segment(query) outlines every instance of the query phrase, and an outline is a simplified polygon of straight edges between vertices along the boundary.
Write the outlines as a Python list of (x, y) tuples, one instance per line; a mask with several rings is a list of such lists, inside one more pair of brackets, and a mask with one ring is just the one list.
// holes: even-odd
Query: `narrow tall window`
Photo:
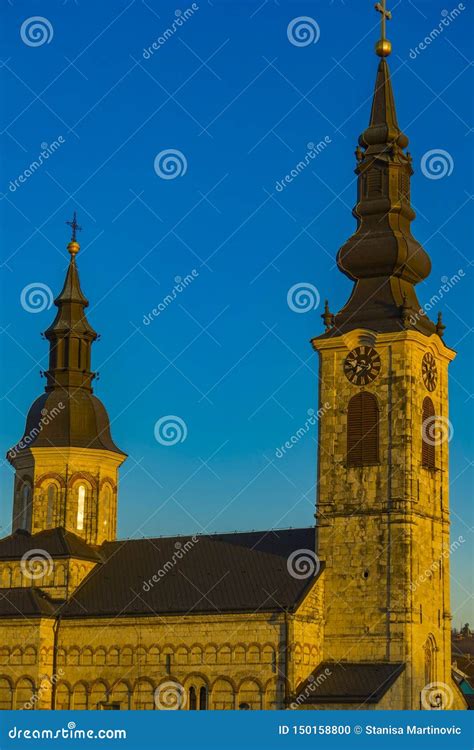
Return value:
[(196, 710), (197, 708), (197, 700), (196, 691), (194, 687), (190, 687), (189, 690), (189, 710)]
[(374, 465), (379, 462), (379, 411), (376, 397), (372, 393), (362, 392), (351, 398), (348, 405), (347, 428), (347, 465), (352, 466)]
[(19, 527), (22, 529), (27, 529), (28, 510), (30, 498), (30, 489), (29, 485), (24, 485), (22, 489), (21, 496), (21, 506)]
[(207, 710), (207, 688), (203, 686), (203, 687), (200, 688), (199, 697), (199, 709), (202, 710)]
[(104, 530), (106, 530), (108, 526), (110, 526), (112, 507), (112, 491), (110, 485), (105, 485), (103, 495), (104, 516), (103, 521)]
[(434, 406), (431, 398), (425, 397), (423, 401), (422, 412), (422, 464), (425, 468), (434, 469), (435, 467), (435, 446), (434, 433), (436, 429), (436, 420)]
[(78, 488), (78, 495), (77, 518), (77, 530), (84, 530), (84, 522), (85, 500), (85, 486), (81, 484)]
[(47, 491), (47, 517), (46, 522), (47, 528), (51, 528), (53, 525), (53, 521), (55, 509), (56, 499), (56, 493), (57, 489), (54, 484), (49, 484)]

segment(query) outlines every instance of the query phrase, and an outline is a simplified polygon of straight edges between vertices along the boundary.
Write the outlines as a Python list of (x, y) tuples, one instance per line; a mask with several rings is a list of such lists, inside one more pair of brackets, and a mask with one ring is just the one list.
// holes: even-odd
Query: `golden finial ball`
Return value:
[(392, 46), (390, 41), (386, 39), (381, 39), (376, 43), (375, 48), (376, 54), (380, 57), (386, 57), (390, 55), (392, 50)]
[(68, 244), (67, 248), (71, 256), (75, 256), (78, 252), (80, 248), (80, 244), (76, 241), (72, 241)]

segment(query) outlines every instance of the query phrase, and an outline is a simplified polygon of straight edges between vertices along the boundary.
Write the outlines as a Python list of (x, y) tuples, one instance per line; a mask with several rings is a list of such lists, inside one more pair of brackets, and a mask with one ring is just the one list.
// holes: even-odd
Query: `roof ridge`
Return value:
[(202, 538), (210, 538), (222, 536), (231, 536), (255, 534), (266, 534), (291, 531), (298, 532), (312, 530), (316, 531), (316, 525), (307, 525), (309, 526), (287, 527), (279, 528), (261, 529), (243, 530), (223, 531), (204, 533), (169, 534), (167, 535), (133, 538), (134, 537), (117, 539), (106, 542), (104, 544), (116, 544), (126, 542), (139, 542), (159, 540), (191, 538), (195, 537)]

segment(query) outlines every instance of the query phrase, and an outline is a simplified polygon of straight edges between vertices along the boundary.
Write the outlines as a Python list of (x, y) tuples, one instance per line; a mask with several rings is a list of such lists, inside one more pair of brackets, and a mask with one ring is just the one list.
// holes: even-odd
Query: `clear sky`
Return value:
[[(297, 283), (312, 284), (335, 311), (346, 301), (351, 284), (335, 267), (336, 251), (356, 227), (350, 211), (355, 201), (354, 151), (358, 135), (367, 125), (377, 62), (373, 49), (379, 22), (372, 0), (304, 2), (224, 2), (205, 0), (180, 6), (157, 0), (3, 2), (1, 31), (1, 194), (2, 392), (1, 411), (3, 452), (20, 438), (29, 405), (45, 386), (38, 373), (47, 366), (47, 345), (39, 336), (53, 319), (54, 309), (29, 312), (28, 284), (41, 284), (58, 293), (66, 267), (68, 230), (64, 223), (76, 208), (83, 228), (78, 262), (84, 291), (91, 302), (89, 319), (102, 338), (94, 345), (93, 365), (101, 374), (94, 390), (108, 408), (115, 442), (130, 455), (122, 469), (119, 502), (119, 534), (123, 537), (309, 525), (314, 521), (316, 427), (279, 459), (276, 452), (308, 419), (308, 410), (317, 408), (317, 360), (308, 339), (322, 331), (321, 306), (302, 315), (287, 304), (287, 291)], [(468, 60), (473, 27), (470, 3), (421, 50), (419, 45), (457, 5), (440, 0), (394, 0), (389, 35), (395, 48), (390, 61), (400, 123), (409, 136), (415, 170), (411, 194), (418, 215), (413, 233), (425, 246), (434, 264), (430, 278), (417, 289), (423, 303), (440, 290), (443, 278), (464, 271), (440, 305), (447, 326), (445, 342), (459, 352), (451, 368), (451, 495), (453, 539), (465, 539), (452, 558), (454, 624), (474, 620), (472, 604), (472, 375), (472, 146), (471, 113), (472, 71)], [(167, 446), (155, 438), (155, 422), (171, 414), (184, 421), (187, 434), (183, 441)], [(1, 468), (1, 532), (9, 533), (13, 472), (5, 463)], [(276, 186), (307, 154), (309, 142), (326, 144), (301, 174), (282, 189)], [(287, 32), (291, 20), (307, 15), (315, 44)], [(191, 282), (158, 314), (144, 320), (173, 290), (176, 280), (194, 272)], [(178, 177), (164, 171), (171, 164), (156, 156), (170, 149), (179, 151)], [(49, 158), (28, 177), (23, 173), (48, 144)], [(431, 150), (447, 152), (423, 171), (421, 160)], [(43, 17), (36, 29), (26, 22), (33, 14)]]

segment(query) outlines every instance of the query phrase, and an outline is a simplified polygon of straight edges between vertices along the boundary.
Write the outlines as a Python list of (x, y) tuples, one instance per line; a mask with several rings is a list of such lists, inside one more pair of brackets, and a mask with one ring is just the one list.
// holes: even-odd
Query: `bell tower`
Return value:
[(55, 527), (63, 527), (81, 537), (93, 546), (116, 537), (118, 469), (127, 456), (112, 441), (108, 415), (102, 403), (93, 394), (92, 383), (96, 375), (91, 371), (91, 348), (98, 336), (89, 323), (85, 313), (88, 303), (81, 289), (76, 260), (80, 247), (77, 238), (78, 226), (75, 212), (73, 220), (67, 223), (72, 227), (72, 237), (67, 247), (70, 258), (63, 289), (55, 300), (57, 311), (56, 317), (44, 335), (49, 343), (49, 367), (45, 374), (46, 382), (45, 392), (33, 404), (28, 413), (24, 436), (6, 455), (15, 470), (12, 531), (23, 529), (32, 534)]
[(385, 36), (385, 22), (390, 16), (384, 4), (376, 4), (383, 17), (382, 37), (375, 47), (379, 60), (369, 125), (361, 135), (356, 152), (358, 184), (357, 202), (354, 212), (358, 228), (337, 253), (338, 268), (355, 283), (346, 305), (334, 316), (327, 305), (323, 318), (327, 330), (311, 341), (320, 361), (319, 386), (320, 405), (330, 403), (320, 420), (317, 497), (318, 556), (325, 561), (326, 614), (324, 644), (324, 660), (359, 662), (397, 662), (404, 666), (396, 686), (397, 708), (416, 709), (424, 708), (433, 683), (446, 685), (444, 709), (457, 694), (451, 680), (451, 627), (449, 581), (449, 481), (448, 448), (452, 430), (448, 417), (448, 366), (455, 354), (443, 341), (444, 325), (431, 322), (423, 312), (414, 287), (430, 273), (430, 259), (409, 228), (415, 216), (410, 200), (410, 182), (413, 172), (407, 137), (399, 127), (387, 59), (392, 47)]

